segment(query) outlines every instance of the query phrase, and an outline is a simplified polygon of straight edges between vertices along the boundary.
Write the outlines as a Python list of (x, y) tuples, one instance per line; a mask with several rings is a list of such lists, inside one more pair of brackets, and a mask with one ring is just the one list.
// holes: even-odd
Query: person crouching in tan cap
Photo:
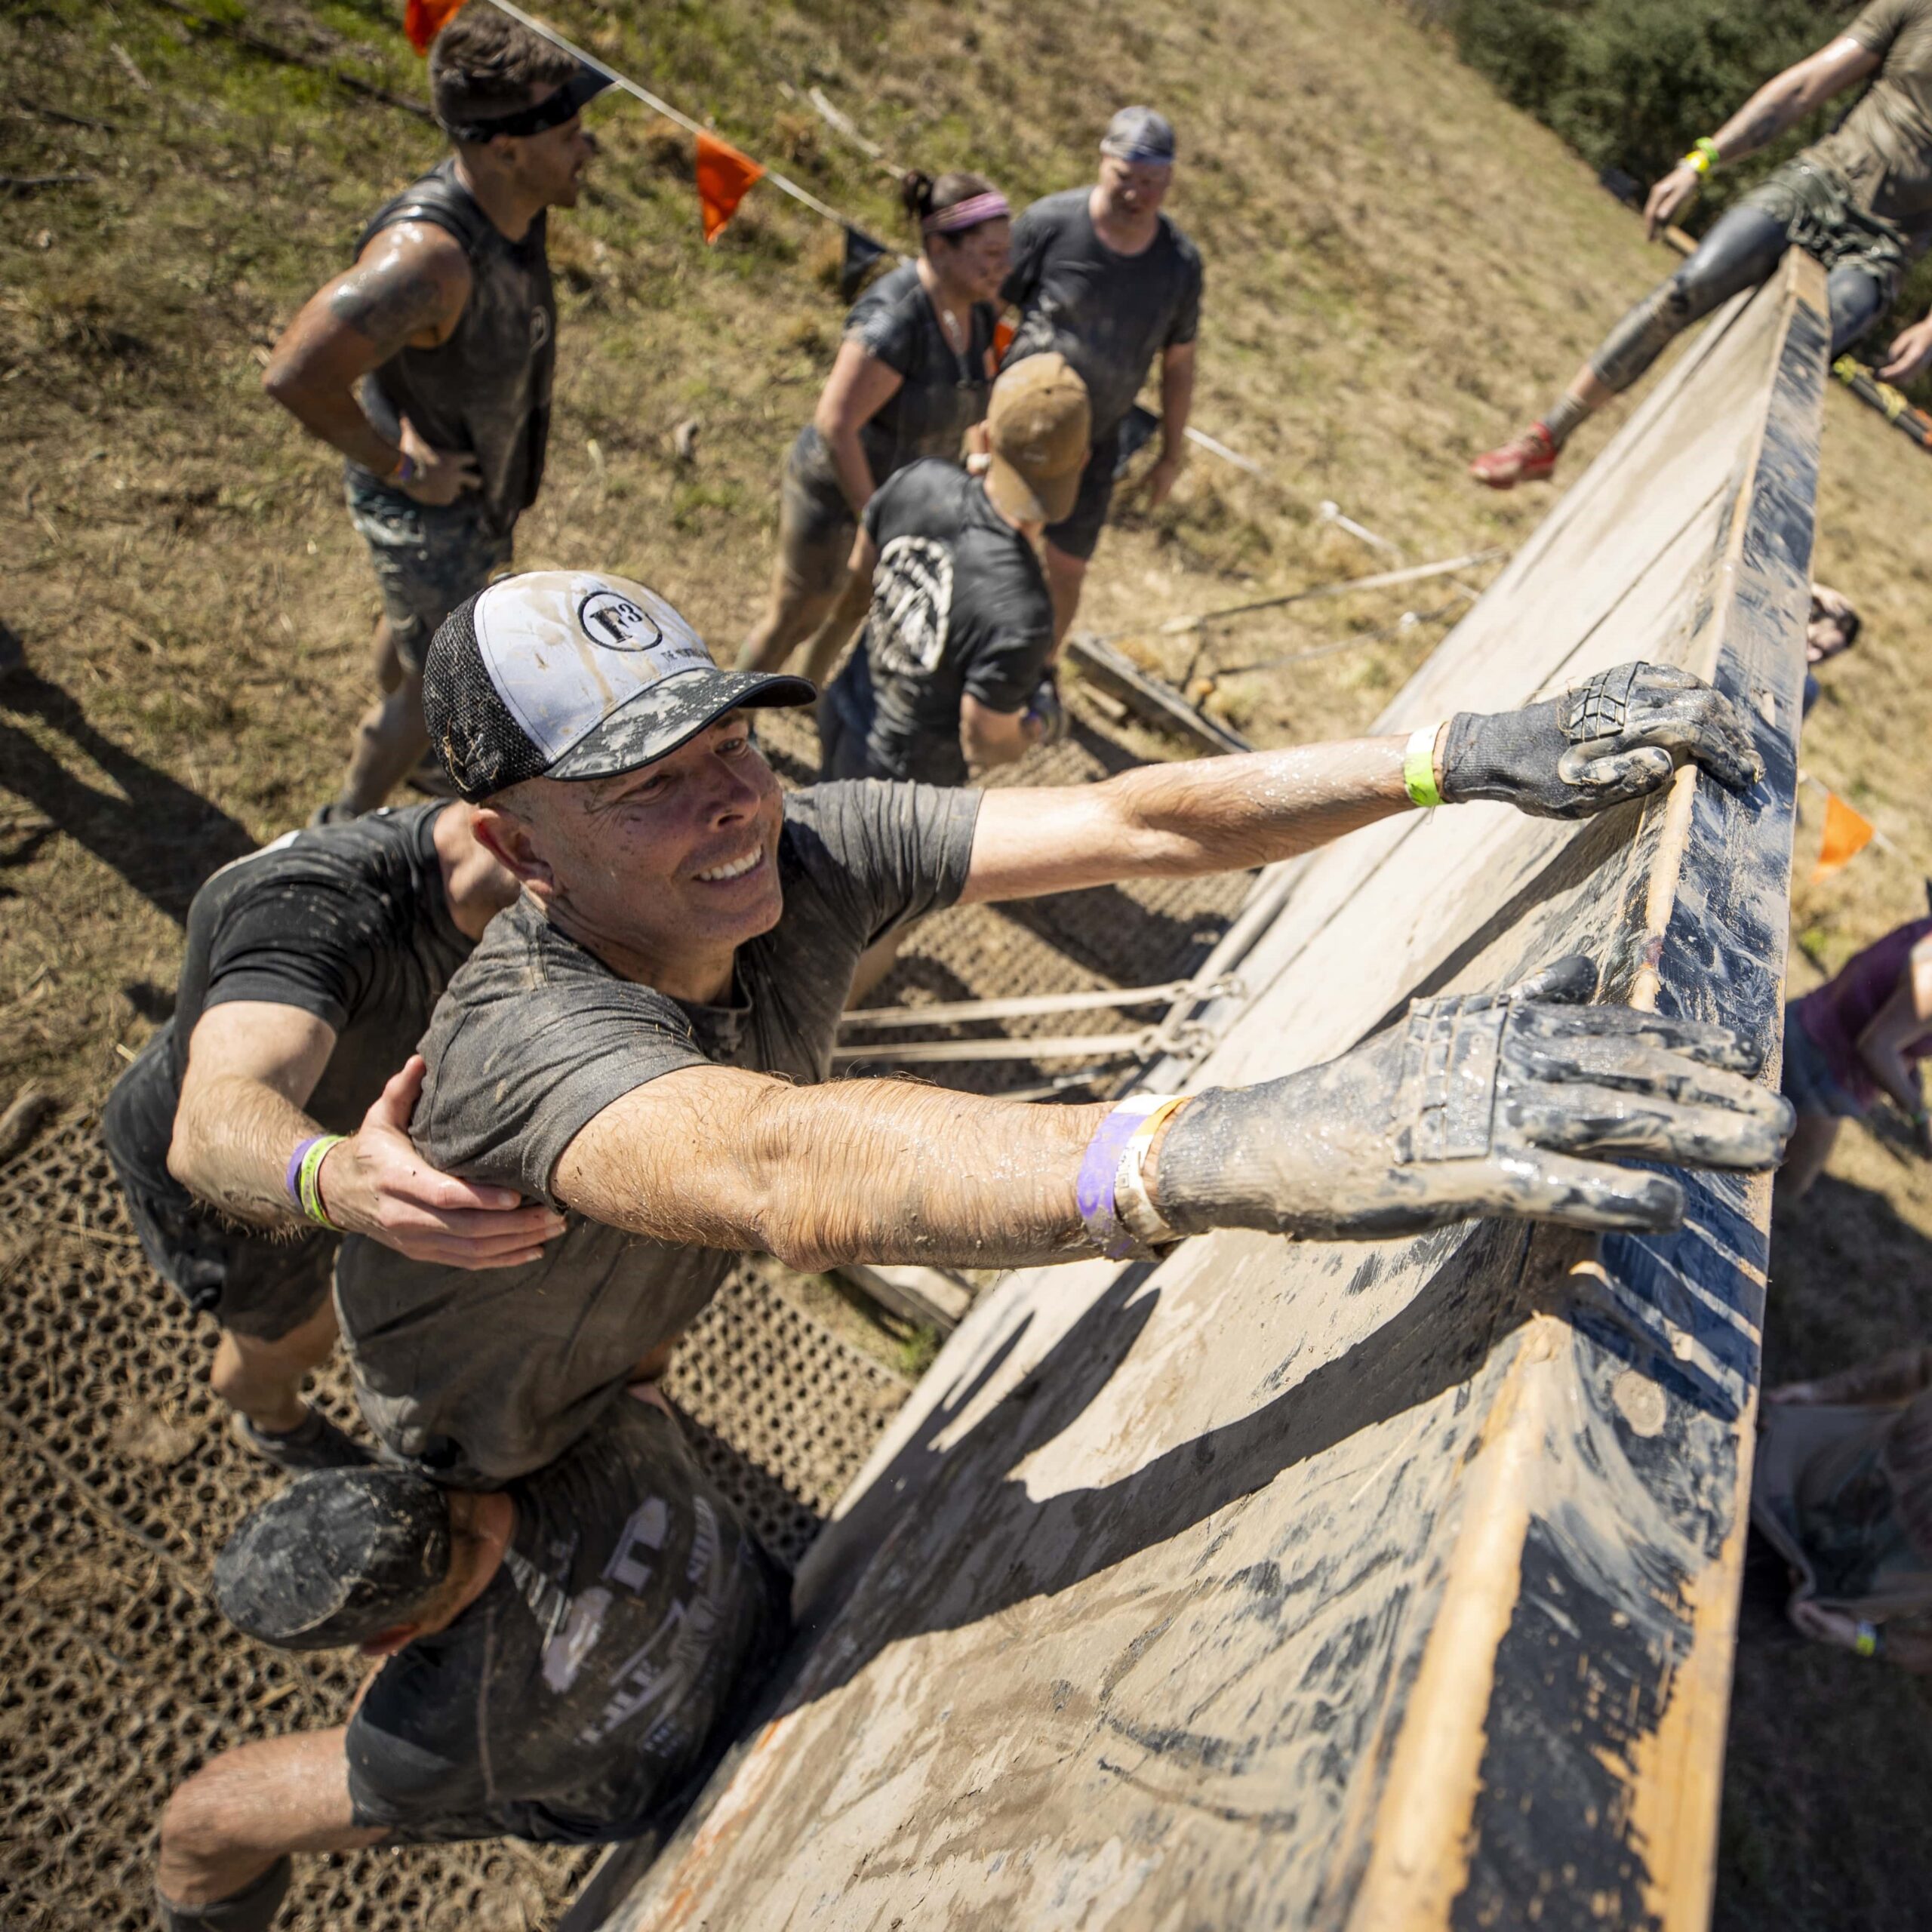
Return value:
[(972, 474), (940, 458), (921, 459), (895, 474), (867, 505), (851, 559), (854, 581), (871, 585), (871, 601), (856, 648), (819, 706), (824, 779), (875, 777), (957, 786), (974, 771), (1014, 761), (1064, 729), (1051, 666), (1054, 647), (1052, 605), (1036, 546), (1044, 529), (1071, 509), (1088, 454), (1091, 411), (1086, 386), (1065, 358), (1054, 352), (1032, 358), (1003, 374), (992, 389), (985, 429), (988, 460)]

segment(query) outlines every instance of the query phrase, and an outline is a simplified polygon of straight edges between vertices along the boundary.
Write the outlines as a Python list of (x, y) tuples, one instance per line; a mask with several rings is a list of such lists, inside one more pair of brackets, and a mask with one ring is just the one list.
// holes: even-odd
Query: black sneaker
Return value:
[(275, 1432), (260, 1429), (245, 1415), (237, 1411), (234, 1420), (235, 1433), (247, 1448), (291, 1475), (369, 1464), (374, 1460), (368, 1452), (312, 1406), (304, 1422), (290, 1432)]

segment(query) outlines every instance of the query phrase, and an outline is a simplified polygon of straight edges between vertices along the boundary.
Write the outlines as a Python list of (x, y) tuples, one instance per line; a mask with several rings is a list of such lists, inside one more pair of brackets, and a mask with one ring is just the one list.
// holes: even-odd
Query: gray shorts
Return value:
[(442, 506), (421, 505), (398, 492), (384, 488), (352, 468), (346, 477), (345, 492), (352, 523), (368, 546), (398, 660), (406, 671), (420, 673), (429, 641), (451, 610), (481, 589), (512, 561), (512, 537), (494, 534), (485, 523), (481, 499), (472, 494)]
[(1091, 561), (1109, 511), (1119, 458), (1119, 435), (1117, 429), (1094, 445), (1082, 474), (1075, 503), (1066, 518), (1045, 528), (1045, 540), (1066, 556), (1084, 562)]

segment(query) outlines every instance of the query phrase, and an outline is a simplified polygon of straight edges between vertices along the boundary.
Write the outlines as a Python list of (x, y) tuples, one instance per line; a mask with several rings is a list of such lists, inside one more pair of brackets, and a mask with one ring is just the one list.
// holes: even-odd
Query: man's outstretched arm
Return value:
[[(1715, 162), (1730, 162), (1758, 151), (1835, 95), (1866, 78), (1879, 67), (1880, 57), (1854, 38), (1845, 35), (1767, 82), (1710, 137), (1716, 149)], [(1646, 202), (1645, 217), (1651, 238), (1694, 198), (1700, 183), (1700, 171), (1681, 162), (1653, 186)]]
[[(1407, 1020), (1325, 1065), (1250, 1088), (1211, 1091), (1184, 1100), (1151, 1132), (1143, 1171), (1156, 1229), (1144, 1241), (1236, 1226), (1308, 1238), (1382, 1237), (1487, 1214), (1552, 1220), (1586, 1227), (1660, 1229), (1681, 1217), (1682, 1194), (1668, 1176), (1616, 1164), (1620, 1158), (1752, 1170), (1776, 1164), (1791, 1122), (1789, 1103), (1749, 1082), (1757, 1061), (1726, 1029), (1580, 1002), (1596, 984), (1588, 961), (1569, 960), (1516, 995), (1418, 1001)], [(1121, 1139), (1137, 1119), (1109, 1106), (1026, 1106), (880, 1079), (802, 1088), (750, 1072), (706, 1066), (663, 1075), (603, 1109), (569, 1143), (552, 1179), (557, 1197), (592, 1219), (665, 1241), (772, 1254), (808, 1273), (848, 1260), (1001, 1266), (1060, 1261), (1120, 1248), (1112, 1214)], [(1457, 1069), (1449, 1106), (1430, 1083), (1438, 1062)]]
[(1132, 878), (1192, 875), (1266, 864), (1313, 848), (1435, 795), (1444, 803), (1495, 798), (1537, 816), (1585, 817), (1660, 788), (1681, 764), (1693, 761), (1729, 787), (1746, 789), (1762, 771), (1745, 724), (1728, 700), (1688, 673), (1670, 667), (1630, 664), (1598, 674), (1557, 697), (1504, 714), (1457, 713), (1418, 740), (1392, 737), (1135, 768), (1097, 786), (991, 792), (981, 804), (963, 903), (1064, 891)]

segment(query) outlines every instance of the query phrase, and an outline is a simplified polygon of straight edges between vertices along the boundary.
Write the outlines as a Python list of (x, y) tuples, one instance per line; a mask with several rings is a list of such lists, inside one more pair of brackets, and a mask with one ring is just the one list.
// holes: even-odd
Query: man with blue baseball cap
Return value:
[[(1755, 1059), (1723, 1029), (1579, 1001), (1595, 984), (1586, 962), (1570, 961), (1537, 992), (1438, 998), (1334, 1063), (1258, 1087), (1119, 1106), (1023, 1105), (891, 1079), (829, 1080), (835, 1033), (862, 952), (911, 920), (943, 906), (1266, 864), (1417, 805), (1491, 798), (1540, 814), (1580, 817), (1658, 789), (1684, 761), (1740, 790), (1761, 773), (1746, 718), (1687, 672), (1632, 663), (1518, 712), (1457, 715), (1414, 734), (1135, 769), (1097, 786), (986, 792), (863, 778), (784, 794), (751, 735), (756, 709), (811, 701), (804, 680), (720, 669), (679, 614), (642, 584), (593, 572), (549, 571), (501, 579), (445, 621), (426, 661), (425, 708), (437, 749), (472, 811), (475, 835), (521, 885), (449, 985), (420, 1047), (428, 1068), (411, 1136), (435, 1167), (561, 1207), (565, 1231), (526, 1266), (465, 1274), (352, 1237), (337, 1266), (337, 1301), (365, 1414), (393, 1455), (454, 1487), (496, 1490), (562, 1454), (691, 1323), (741, 1252), (764, 1251), (808, 1273), (847, 1260), (998, 1266), (1151, 1252), (1184, 1235), (1230, 1224), (1297, 1235), (1390, 1235), (1485, 1213), (1643, 1229), (1673, 1225), (1682, 1209), (1676, 1183), (1602, 1158), (1755, 1168), (1775, 1164), (1789, 1119), (1783, 1100), (1749, 1081)], [(1404, 1071), (1411, 1035), (1457, 1074), (1450, 1110)]]
[(1177, 140), (1171, 123), (1152, 108), (1133, 105), (1115, 113), (1100, 144), (1101, 164), (1095, 184), (1048, 195), (1030, 205), (1013, 226), (1011, 266), (1001, 294), (1020, 315), (1005, 367), (1036, 354), (1058, 351), (1085, 383), (1091, 401), (1091, 451), (1073, 507), (1045, 530), (1045, 571), (1054, 603), (1056, 645), (1066, 636), (1112, 498), (1124, 426), (1157, 354), (1161, 360), (1161, 451), (1142, 486), (1150, 508), (1165, 500), (1183, 464), (1203, 279), (1201, 259), (1193, 244), (1161, 209), (1173, 179)]

